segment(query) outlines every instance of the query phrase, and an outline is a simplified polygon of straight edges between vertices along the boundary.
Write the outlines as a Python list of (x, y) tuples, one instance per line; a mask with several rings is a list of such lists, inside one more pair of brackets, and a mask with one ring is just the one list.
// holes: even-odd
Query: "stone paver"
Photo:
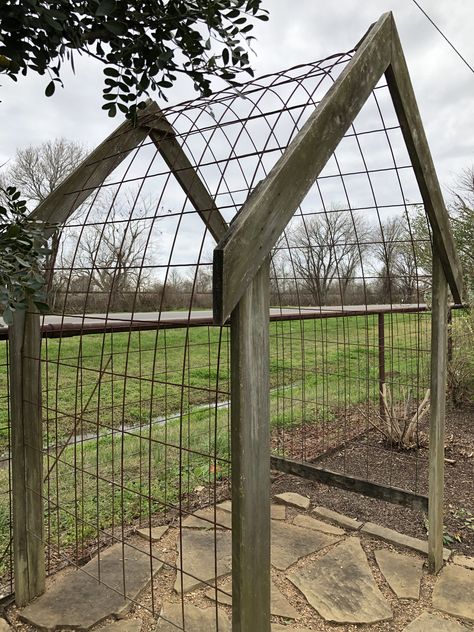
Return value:
[(310, 562), (303, 567), (290, 572), (287, 576), (304, 595), (312, 607), (314, 607), (325, 620), (340, 623), (373, 623), (391, 619), (393, 615), (389, 604), (379, 589), (373, 577), (365, 554), (358, 538), (350, 537), (320, 559)]
[(140, 632), (142, 625), (142, 621), (139, 619), (124, 619), (112, 623), (105, 626), (100, 629), (100, 632)]
[(291, 565), (301, 558), (338, 542), (340, 538), (312, 530), (305, 529), (284, 522), (272, 521), (271, 536), (271, 561), (273, 566), (280, 570), (285, 570)]
[[(211, 582), (230, 573), (232, 556), (231, 549), (231, 533), (227, 531), (216, 532), (207, 530), (183, 529), (182, 535), (183, 563), (181, 561), (179, 541), (177, 544), (178, 552), (177, 568), (178, 570), (174, 587), (176, 592), (188, 592), (199, 586), (204, 582)], [(215, 554), (217, 554), (217, 578), (215, 571)], [(182, 567), (183, 573), (180, 572)]]
[[(284, 617), (290, 619), (297, 619), (298, 613), (279, 589), (272, 582), (271, 589), (271, 613), (272, 615)], [(220, 604), (232, 605), (232, 597), (227, 593), (231, 593), (231, 586), (230, 582), (220, 587), (222, 590), (217, 592), (217, 599)], [(216, 590), (211, 588), (205, 593), (206, 597), (214, 601), (216, 597)], [(222, 592), (223, 589), (226, 593)]]
[(186, 517), (182, 522), (182, 527), (205, 529), (223, 529), (223, 528), (230, 529), (231, 527), (231, 515), (228, 511), (217, 509), (215, 513), (213, 507), (209, 507), (204, 509), (196, 511), (196, 512)]
[[(428, 542), (409, 536), (400, 533), (394, 530), (367, 521), (363, 526), (361, 530), (362, 532), (379, 538), (392, 544), (395, 544), (401, 546), (426, 554), (428, 553)], [(449, 559), (451, 552), (449, 549), (443, 548), (443, 558), (445, 561)]]
[(344, 515), (321, 506), (319, 506), (313, 509), (313, 513), (320, 518), (329, 520), (338, 524), (340, 527), (355, 530), (359, 529), (363, 524), (363, 523), (353, 518)]
[[(286, 520), (286, 507), (283, 505), (271, 504), (271, 518), (277, 520)], [(230, 500), (227, 500), (217, 505), (218, 509), (231, 513), (232, 509), (232, 505)]]
[[(20, 615), (22, 619), (44, 630), (52, 630), (64, 628), (71, 628), (79, 630), (87, 630), (93, 625), (111, 616), (121, 616), (131, 605), (131, 600), (135, 600), (148, 585), (151, 579), (149, 550), (141, 551), (128, 545), (122, 548), (122, 544), (118, 543), (100, 554), (100, 584), (98, 580), (98, 556), (87, 563), (83, 568), (71, 572), (57, 579), (47, 592), (21, 611)], [(126, 592), (128, 599), (123, 594), (123, 566), (125, 570)], [(160, 570), (162, 564), (155, 561), (154, 574)]]
[(474, 571), (457, 565), (447, 565), (439, 574), (433, 593), (433, 607), (450, 615), (469, 621), (474, 621)]
[(283, 504), (280, 505), (276, 504), (272, 504), (271, 507), (271, 519), (276, 520), (285, 520), (286, 518), (286, 506)]
[(466, 627), (457, 622), (445, 619), (437, 615), (424, 612), (405, 628), (404, 627), (404, 632), (468, 632)]
[[(217, 628), (216, 623), (216, 611), (214, 607), (204, 608), (199, 608), (190, 604), (185, 604), (184, 609), (184, 623), (183, 621), (182, 604), (180, 603), (169, 603), (165, 604), (157, 624), (156, 632), (176, 632), (183, 629), (193, 632), (216, 632)], [(231, 632), (231, 625), (227, 616), (223, 613), (219, 612), (218, 628), (219, 632)]]
[(225, 500), (217, 505), (218, 508), (224, 511), (231, 512), (232, 510), (232, 504), (231, 500)]
[(0, 619), (0, 632), (11, 632), (12, 628), (11, 627), (5, 619), (1, 618)]
[(142, 528), (137, 530), (137, 534), (144, 539), (148, 541), (155, 542), (159, 541), (168, 530), (169, 528), (168, 524), (163, 526), (159, 526), (150, 528)]
[(342, 529), (311, 517), (310, 516), (298, 514), (295, 518), (293, 522), (294, 525), (319, 531), (329, 534), (334, 535), (341, 536), (345, 535), (345, 531)]
[(313, 631), (307, 628), (296, 627), (283, 625), (279, 624), (272, 624), (271, 627), (271, 632), (313, 632)]
[(280, 503), (299, 509), (305, 510), (309, 509), (310, 505), (310, 499), (307, 497), (297, 493), (291, 492), (287, 492), (275, 495), (275, 500)]
[(453, 558), (453, 563), (459, 565), (463, 566), (467, 568), (472, 569), (474, 570), (474, 557), (470, 557), (462, 555), (454, 555)]
[(420, 587), (422, 575), (423, 560), (405, 555), (385, 549), (375, 551), (376, 561), (389, 586), (399, 599), (409, 599), (418, 600), (420, 593)]

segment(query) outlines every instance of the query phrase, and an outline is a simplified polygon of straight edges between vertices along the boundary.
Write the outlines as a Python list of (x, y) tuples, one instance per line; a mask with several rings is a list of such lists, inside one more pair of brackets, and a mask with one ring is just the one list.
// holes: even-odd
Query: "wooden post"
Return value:
[(452, 307), (448, 305), (447, 325), (448, 329), (447, 333), (448, 337), (447, 342), (447, 358), (448, 366), (452, 362), (453, 358), (453, 348), (452, 315)]
[(253, 629), (262, 632), (270, 632), (270, 440), (269, 417), (269, 262), (267, 258), (233, 311), (231, 317), (231, 383), (232, 497), (232, 564), (233, 632), (248, 632)]
[(443, 562), (443, 503), (444, 469), (445, 413), (447, 358), (447, 314), (448, 286), (441, 261), (435, 249), (433, 256), (432, 291), (431, 376), (431, 414), (429, 444), (429, 498), (428, 517), (429, 525), (428, 554), (430, 571), (436, 573), (441, 569)]
[(15, 601), (18, 606), (23, 606), (45, 590), (45, 570), (43, 524), (43, 476), (42, 469), (43, 453), (41, 402), (41, 366), (40, 359), (41, 347), (40, 318), (39, 313), (33, 309), (26, 311), (18, 310), (14, 313), (13, 324), (9, 327), (12, 460), (13, 534), (13, 542)]
[(378, 315), (378, 348), (379, 370), (379, 409), (381, 418), (385, 418), (385, 408), (383, 394), (383, 388), (386, 379), (385, 370), (385, 330), (384, 313), (380, 312)]

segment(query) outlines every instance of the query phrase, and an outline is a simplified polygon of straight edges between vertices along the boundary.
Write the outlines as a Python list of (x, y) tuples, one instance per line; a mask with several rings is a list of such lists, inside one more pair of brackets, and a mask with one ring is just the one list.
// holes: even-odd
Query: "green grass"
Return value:
[[(70, 434), (97, 433), (101, 438), (65, 447), (59, 459), (53, 449), (45, 458), (45, 471), (52, 471), (45, 484), (45, 496), (50, 499), (47, 517), (47, 528), (53, 540), (62, 546), (97, 538), (97, 532), (137, 521), (175, 505), (197, 486), (212, 483), (214, 463), (218, 465), (216, 476), (227, 476), (229, 455), (229, 408), (224, 406), (214, 409), (216, 399), (224, 404), (229, 398), (229, 369), (228, 330), (200, 327), (186, 330), (95, 335), (46, 341), (43, 348), (43, 391), (45, 446), (64, 441)], [(300, 321), (274, 322), (270, 328), (271, 425), (288, 431), (303, 424), (336, 423), (343, 412), (378, 400), (378, 350), (376, 318), (355, 317)], [(405, 386), (410, 384), (418, 397), (426, 391), (429, 357), (429, 318), (416, 315), (396, 315), (386, 319), (386, 368), (395, 398), (402, 396)], [(8, 537), (8, 479), (8, 472), (0, 469), (0, 549)], [(8, 439), (6, 398), (0, 401), (0, 437), (2, 451), (6, 450)], [(0, 382), (6, 387), (5, 347), (0, 352)], [(149, 423), (156, 418), (169, 419), (165, 424)], [(121, 426), (134, 428), (120, 433)]]

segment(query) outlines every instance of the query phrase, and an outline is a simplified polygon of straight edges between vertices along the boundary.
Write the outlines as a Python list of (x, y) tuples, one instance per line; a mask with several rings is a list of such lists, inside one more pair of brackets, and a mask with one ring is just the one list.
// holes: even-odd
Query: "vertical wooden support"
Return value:
[(18, 606), (23, 606), (44, 591), (45, 583), (45, 570), (43, 524), (43, 507), (42, 488), (43, 484), (42, 459), (41, 373), (40, 356), (41, 348), (40, 315), (33, 309), (27, 311), (17, 310), (14, 314), (13, 324), (9, 327), (12, 460), (13, 534), (13, 543), (15, 594), (15, 601)]
[(448, 329), (447, 336), (448, 334), (447, 347), (447, 358), (448, 366), (452, 362), (453, 358), (453, 351), (452, 318), (453, 314), (452, 313), (452, 307), (448, 305), (447, 324)]
[(378, 348), (379, 370), (379, 409), (381, 418), (385, 418), (385, 408), (383, 394), (383, 388), (386, 379), (385, 370), (385, 324), (384, 313), (378, 313)]
[(432, 296), (431, 369), (431, 414), (429, 444), (429, 506), (428, 511), (429, 529), (428, 548), (429, 566), (431, 571), (436, 573), (441, 569), (443, 562), (443, 503), (444, 469), (445, 413), (447, 362), (447, 315), (448, 285), (439, 256), (435, 250), (433, 257)]
[(231, 368), (232, 382), (231, 389), (232, 403), (231, 407), (232, 473), (232, 562), (233, 632), (248, 632), (253, 629), (262, 632), (270, 632), (270, 440), (269, 417), (269, 262), (267, 258), (231, 314)]

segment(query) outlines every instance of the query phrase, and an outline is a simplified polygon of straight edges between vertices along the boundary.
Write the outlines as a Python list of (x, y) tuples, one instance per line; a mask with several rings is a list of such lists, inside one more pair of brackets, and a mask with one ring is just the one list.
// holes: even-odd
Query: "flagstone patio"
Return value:
[[(272, 511), (272, 632), (306, 632), (310, 630), (345, 630), (363, 624), (361, 629), (369, 631), (383, 629), (410, 632), (460, 632), (474, 629), (474, 559), (464, 556), (456, 556), (448, 562), (435, 580), (426, 573), (426, 543), (377, 526), (319, 507), (311, 508), (306, 497), (292, 493), (279, 495)], [(97, 557), (81, 570), (72, 571), (57, 579), (51, 589), (20, 613), (22, 620), (43, 630), (53, 631), (64, 628), (86, 630), (103, 622), (114, 630), (113, 617), (123, 617), (147, 588), (150, 580), (149, 546), (160, 556), (160, 539), (173, 533), (176, 551), (174, 583), (165, 594), (155, 594), (161, 614), (152, 628), (158, 632), (181, 629), (193, 632), (211, 632), (216, 629), (216, 613), (219, 613), (219, 632), (231, 630), (231, 502), (226, 500), (216, 508), (204, 508), (183, 520), (181, 538), (175, 525), (141, 529), (137, 534), (139, 541), (147, 540), (142, 551), (134, 546), (117, 544), (101, 554), (101, 582), (98, 576)], [(130, 626), (124, 623), (116, 629), (139, 631), (140, 620), (135, 611)], [(400, 623), (398, 603), (413, 612), (410, 619)], [(434, 585), (428, 600), (419, 597), (424, 587)], [(152, 571), (159, 577), (162, 565), (157, 563)], [(450, 551), (445, 550), (445, 559), (450, 558)], [(125, 579), (126, 595), (121, 590)], [(367, 544), (370, 540), (372, 548), (368, 553)], [(121, 571), (124, 560), (126, 572)], [(214, 529), (214, 518), (219, 525)]]

